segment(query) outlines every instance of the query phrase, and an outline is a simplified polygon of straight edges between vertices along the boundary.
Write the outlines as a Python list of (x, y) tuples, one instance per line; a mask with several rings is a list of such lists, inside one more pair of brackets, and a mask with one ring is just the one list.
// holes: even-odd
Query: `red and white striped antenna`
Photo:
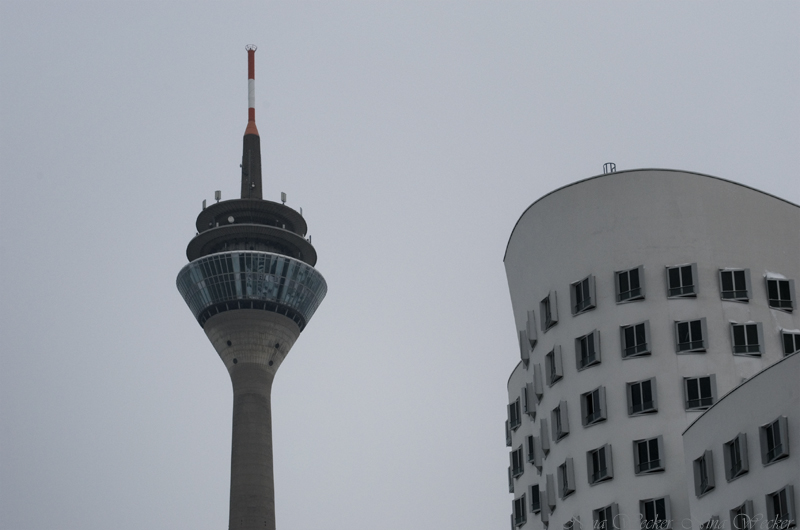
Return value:
[(245, 135), (250, 134), (258, 135), (258, 131), (255, 122), (255, 92), (254, 69), (254, 56), (257, 46), (253, 44), (249, 44), (245, 46), (248, 53), (248, 123), (246, 128)]

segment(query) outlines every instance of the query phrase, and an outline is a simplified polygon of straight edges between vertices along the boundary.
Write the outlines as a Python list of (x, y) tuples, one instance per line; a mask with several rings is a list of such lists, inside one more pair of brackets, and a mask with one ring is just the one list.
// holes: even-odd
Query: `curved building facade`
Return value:
[(510, 236), (504, 260), (522, 359), (509, 376), (506, 439), (510, 449), (509, 488), (513, 493), (511, 523), (513, 528), (683, 528), (691, 517), (681, 432), (722, 395), (786, 355), (788, 340), (800, 326), (795, 279), (800, 278), (800, 206), (729, 181), (695, 173), (667, 170), (636, 170), (609, 174), (577, 182), (542, 197), (524, 212)]

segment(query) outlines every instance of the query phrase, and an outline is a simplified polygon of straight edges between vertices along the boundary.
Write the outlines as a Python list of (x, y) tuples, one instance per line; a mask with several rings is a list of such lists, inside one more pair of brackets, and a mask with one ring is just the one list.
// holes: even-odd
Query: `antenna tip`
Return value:
[(255, 52), (257, 50), (257, 46), (254, 44), (248, 44), (247, 46), (246, 44), (246, 49), (248, 52), (251, 51)]

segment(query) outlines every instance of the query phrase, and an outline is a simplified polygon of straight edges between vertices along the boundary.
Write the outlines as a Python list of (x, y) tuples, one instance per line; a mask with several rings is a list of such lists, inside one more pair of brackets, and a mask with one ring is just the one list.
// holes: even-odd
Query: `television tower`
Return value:
[(274, 487), (270, 393), (275, 373), (326, 294), (327, 286), (323, 277), (314, 267), (317, 258), (315, 250), (306, 238), (307, 225), (302, 215), (284, 204), (262, 199), (260, 140), (255, 122), (254, 87), (254, 45), (248, 45), (248, 120), (243, 139), (241, 198), (221, 201), (220, 192), (216, 192), (216, 203), (203, 208), (196, 221), (197, 234), (189, 243), (186, 253), (190, 262), (180, 272), (177, 278), (178, 289), (228, 370), (233, 385), (233, 409), (229, 530), (275, 529)]

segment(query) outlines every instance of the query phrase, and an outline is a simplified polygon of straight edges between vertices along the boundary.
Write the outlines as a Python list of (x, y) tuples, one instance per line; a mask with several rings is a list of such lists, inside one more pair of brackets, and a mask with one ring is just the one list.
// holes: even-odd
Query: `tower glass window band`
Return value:
[(675, 322), (676, 342), (676, 351), (679, 353), (692, 352), (702, 352), (706, 350), (706, 321), (704, 317), (700, 319), (688, 321)]
[(618, 303), (627, 301), (640, 300), (644, 298), (643, 273), (643, 267), (642, 266), (628, 270), (615, 272), (616, 295)]
[(670, 510), (668, 497), (661, 497), (663, 498), (640, 500), (641, 526), (641, 530), (663, 530), (671, 528)]
[(634, 448), (635, 474), (643, 474), (664, 471), (664, 465), (662, 456), (663, 452), (663, 441), (661, 435), (655, 438), (633, 441)]
[(724, 300), (743, 301), (748, 301), (750, 296), (749, 294), (750, 288), (749, 273), (749, 269), (725, 269), (719, 271), (720, 291), (721, 298)]
[(685, 400), (685, 406), (686, 410), (703, 410), (708, 408), (714, 403), (716, 394), (715, 383), (715, 374), (707, 376), (684, 378)]
[(795, 308), (794, 297), (794, 280), (786, 279), (766, 278), (768, 298), (768, 305), (773, 308), (780, 309), (791, 312)]
[(688, 264), (679, 266), (667, 267), (667, 275), (668, 297), (695, 297), (697, 294), (697, 288), (696, 284), (697, 272), (696, 264)]
[(645, 321), (640, 323), (621, 327), (622, 354), (623, 358), (630, 358), (640, 356), (650, 355), (651, 352), (649, 344), (649, 322)]
[(739, 324), (731, 323), (731, 335), (733, 347), (733, 353), (754, 356), (759, 356), (763, 351), (763, 336), (762, 328), (760, 323), (755, 323)]
[(652, 378), (645, 380), (631, 383), (627, 383), (629, 415), (635, 415), (657, 412), (656, 387), (656, 379)]

